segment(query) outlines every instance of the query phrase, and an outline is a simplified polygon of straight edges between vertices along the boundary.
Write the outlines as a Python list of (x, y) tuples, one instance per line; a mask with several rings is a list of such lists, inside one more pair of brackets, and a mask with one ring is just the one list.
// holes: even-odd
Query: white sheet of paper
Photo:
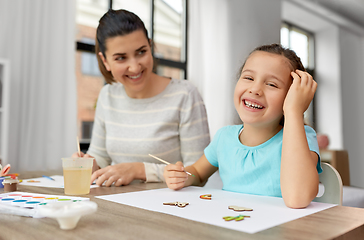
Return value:
[[(168, 214), (192, 220), (252, 234), (320, 211), (335, 206), (334, 204), (329, 204), (313, 202), (305, 209), (291, 209), (285, 206), (282, 198), (261, 196), (230, 192), (217, 189), (213, 189), (197, 187), (188, 187), (177, 191), (172, 190), (167, 188), (154, 190), (99, 196), (97, 198), (128, 205), (144, 209)], [(251, 216), (241, 221), (225, 221), (222, 217), (229, 216), (238, 216), (239, 214), (244, 215)], [(242, 207), (252, 208), (253, 211), (238, 212), (228, 209), (229, 205), (234, 205)], [(186, 207), (182, 208), (176, 206), (162, 205), (166, 202), (174, 202), (177, 201), (190, 203)], [(212, 200), (204, 200), (199, 197), (205, 194), (212, 194)]]
[[(61, 175), (52, 175), (54, 176), (49, 176), (55, 180), (54, 182), (53, 180), (43, 177), (28, 179), (23, 179), (21, 183), (18, 184), (24, 185), (42, 187), (60, 188), (64, 188), (64, 177)], [(94, 188), (99, 186), (98, 185), (91, 185), (90, 188)], [(40, 181), (38, 182), (28, 182), (30, 181)]]

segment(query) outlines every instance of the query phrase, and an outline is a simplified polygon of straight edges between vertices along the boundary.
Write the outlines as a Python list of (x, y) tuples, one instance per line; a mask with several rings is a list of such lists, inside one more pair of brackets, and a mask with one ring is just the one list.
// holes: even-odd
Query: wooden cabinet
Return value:
[(322, 162), (326, 162), (332, 165), (339, 173), (342, 179), (343, 185), (350, 186), (350, 178), (349, 165), (348, 152), (345, 150), (320, 150), (321, 160)]
[(0, 160), (3, 165), (8, 163), (8, 145), (9, 137), (8, 139), (9, 133), (9, 83), (10, 73), (10, 64), (8, 60), (0, 58)]

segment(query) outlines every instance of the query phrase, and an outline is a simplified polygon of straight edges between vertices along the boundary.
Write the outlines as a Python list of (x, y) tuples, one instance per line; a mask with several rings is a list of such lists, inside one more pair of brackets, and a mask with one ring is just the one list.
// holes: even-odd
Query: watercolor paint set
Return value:
[(11, 214), (23, 216), (34, 217), (41, 217), (37, 215), (37, 209), (50, 203), (58, 203), (62, 202), (62, 203), (82, 201), (89, 201), (89, 198), (69, 196), (56, 195), (40, 194), (36, 193), (20, 192), (10, 192), (6, 193), (0, 194), (0, 213)]

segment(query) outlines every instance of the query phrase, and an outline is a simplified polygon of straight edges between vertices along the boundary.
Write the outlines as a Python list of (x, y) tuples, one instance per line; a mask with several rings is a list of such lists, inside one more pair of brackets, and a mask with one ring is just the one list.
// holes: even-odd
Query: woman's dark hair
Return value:
[[(291, 68), (292, 72), (293, 71), (297, 70), (306, 71), (300, 59), (293, 50), (286, 48), (285, 48), (280, 44), (275, 43), (273, 44), (267, 45), (263, 45), (256, 48), (251, 52), (240, 69), (238, 75), (238, 79), (240, 78), (241, 74), (247, 60), (251, 54), (257, 51), (261, 51), (270, 53), (280, 55), (284, 57), (289, 61)], [(280, 121), (280, 125), (283, 126), (284, 124), (284, 115)]]
[(98, 62), (99, 68), (105, 79), (108, 84), (115, 82), (111, 72), (106, 69), (98, 53), (101, 52), (106, 59), (105, 50), (106, 52), (106, 40), (113, 37), (126, 35), (138, 30), (142, 30), (144, 32), (146, 39), (149, 39), (147, 30), (144, 24), (140, 18), (135, 14), (124, 9), (118, 10), (114, 10), (110, 9), (108, 12), (103, 15), (99, 21), (99, 24), (97, 28), (95, 50)]

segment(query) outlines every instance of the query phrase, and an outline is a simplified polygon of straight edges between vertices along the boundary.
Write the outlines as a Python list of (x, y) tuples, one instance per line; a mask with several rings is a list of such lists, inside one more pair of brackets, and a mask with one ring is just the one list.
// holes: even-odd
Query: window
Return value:
[(99, 71), (96, 56), (94, 51), (95, 47), (95, 37), (99, 19), (106, 13), (108, 9), (125, 9), (133, 12), (141, 18), (145, 25), (148, 31), (149, 37), (154, 43), (154, 47), (152, 50), (157, 66), (156, 70), (157, 74), (168, 77), (183, 79), (187, 76), (186, 68), (187, 64), (186, 47), (186, 19), (187, 0), (77, 0), (77, 13), (76, 20), (77, 26), (76, 39), (77, 43), (76, 64), (77, 91), (78, 97), (78, 135), (83, 143), (90, 141), (92, 127), (97, 99), (99, 92), (105, 83), (103, 77)]
[[(99, 71), (98, 64), (97, 60), (95, 56), (95, 53), (87, 52), (88, 51), (85, 51), (81, 52), (81, 70), (83, 75), (98, 76), (102, 76), (101, 72)], [(82, 42), (95, 45), (95, 39), (83, 38), (81, 40)]]
[[(300, 57), (301, 61), (308, 72), (314, 77), (314, 35), (309, 32), (294, 26), (288, 23), (283, 23), (281, 29), (281, 42), (282, 46), (287, 47), (295, 51), (298, 57)], [(314, 102), (313, 100), (304, 115), (305, 121), (308, 124), (313, 127), (315, 127)]]
[(302, 63), (307, 70), (310, 71), (314, 69), (314, 36), (310, 33), (287, 23), (284, 23), (281, 29), (281, 43), (282, 45), (291, 49), (295, 51), (297, 55), (301, 58)]

